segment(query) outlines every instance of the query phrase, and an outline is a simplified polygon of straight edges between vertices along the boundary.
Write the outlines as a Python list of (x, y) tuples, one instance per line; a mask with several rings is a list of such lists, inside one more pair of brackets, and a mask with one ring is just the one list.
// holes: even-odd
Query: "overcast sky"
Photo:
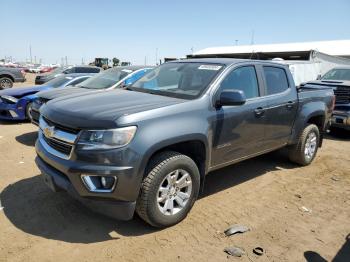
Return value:
[(157, 1), (147, 0), (119, 1), (105, 0), (101, 1), (91, 0), (32, 1), (22, 0), (0, 0), (0, 58), (11, 56), (20, 62), (30, 58), (29, 46), (32, 46), (32, 57), (47, 63), (61, 62), (61, 58), (67, 56), (70, 64), (81, 63), (83, 58), (85, 62), (91, 62), (94, 57), (117, 57), (124, 61), (130, 61), (134, 64), (144, 64), (146, 58), (148, 64), (154, 64), (158, 52), (158, 58), (169, 57), (180, 57), (190, 53), (207, 47), (233, 45), (238, 41), (238, 45), (251, 44), (252, 34), (254, 30), (254, 44), (350, 39), (350, 0), (312, 1), (291, 0), (289, 1), (255, 0), (232, 1), (228, 0), (202, 1), (189, 0)]

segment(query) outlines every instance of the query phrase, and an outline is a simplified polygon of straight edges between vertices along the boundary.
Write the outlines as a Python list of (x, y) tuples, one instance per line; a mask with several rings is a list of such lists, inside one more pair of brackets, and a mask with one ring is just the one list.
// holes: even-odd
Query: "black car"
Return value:
[(57, 68), (51, 72), (49, 73), (37, 75), (35, 79), (35, 84), (39, 85), (44, 83), (60, 75), (64, 74), (83, 73), (98, 73), (102, 71), (102, 69), (98, 67), (92, 66), (86, 66), (83, 65), (79, 66), (75, 66), (61, 67)]

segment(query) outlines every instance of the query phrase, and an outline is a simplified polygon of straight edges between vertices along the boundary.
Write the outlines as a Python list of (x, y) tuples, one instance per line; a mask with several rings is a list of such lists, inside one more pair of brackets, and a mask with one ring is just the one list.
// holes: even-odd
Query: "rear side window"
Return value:
[(223, 90), (227, 90), (234, 89), (243, 91), (247, 99), (257, 97), (259, 96), (258, 83), (255, 68), (254, 66), (246, 66), (235, 69), (227, 75), (220, 85), (220, 89)]
[(87, 73), (99, 73), (100, 72), (100, 68), (92, 67), (90, 69), (89, 67)]
[(289, 88), (289, 86), (287, 76), (285, 70), (281, 68), (276, 67), (264, 66), (263, 69), (265, 77), (266, 83), (266, 95), (270, 95), (279, 93), (283, 92)]

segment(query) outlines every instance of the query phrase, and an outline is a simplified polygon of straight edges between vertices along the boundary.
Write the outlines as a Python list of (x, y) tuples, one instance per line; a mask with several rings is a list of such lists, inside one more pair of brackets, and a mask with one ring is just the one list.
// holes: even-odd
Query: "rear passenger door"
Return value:
[(297, 110), (298, 103), (297, 102), (297, 95), (293, 80), (288, 78), (288, 75), (284, 67), (265, 65), (260, 66), (261, 73), (264, 79), (264, 96), (267, 102), (267, 106), (265, 110), (266, 126), (265, 132), (266, 132), (265, 138), (268, 147), (271, 148), (282, 146), (287, 143), (290, 137)]

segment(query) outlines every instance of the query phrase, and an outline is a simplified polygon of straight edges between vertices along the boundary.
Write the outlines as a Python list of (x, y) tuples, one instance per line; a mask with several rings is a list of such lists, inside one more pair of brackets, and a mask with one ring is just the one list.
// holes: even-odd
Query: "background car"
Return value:
[(47, 90), (54, 88), (70, 86), (71, 85), (75, 85), (93, 76), (93, 74), (72, 74), (60, 76), (48, 82), (44, 85), (31, 87), (16, 88), (0, 91), (0, 119), (7, 120), (20, 120), (31, 119), (31, 109), (33, 100), (37, 97), (36, 93), (40, 91)]
[(81, 95), (93, 91), (98, 91), (109, 90), (121, 87), (125, 87), (132, 84), (143, 76), (148, 72), (153, 69), (153, 66), (127, 66), (123, 67), (115, 67), (98, 74), (75, 86), (68, 89), (64, 89), (60, 88), (54, 90), (44, 91), (37, 94), (37, 98), (33, 101), (32, 110), (31, 116), (32, 116), (31, 120), (33, 124), (38, 125), (39, 120), (40, 116), (40, 107), (49, 101), (56, 98), (66, 96), (77, 95)]
[(12, 87), (14, 82), (23, 82), (26, 80), (25, 77), (25, 72), (23, 69), (19, 68), (13, 68), (0, 66), (0, 90), (3, 89), (11, 88)]
[(64, 74), (83, 73), (98, 73), (104, 70), (100, 68), (95, 66), (87, 66), (81, 65), (83, 66), (75, 66), (61, 67), (57, 68), (49, 73), (37, 75), (35, 79), (35, 84), (38, 85), (43, 84), (52, 79), (56, 77)]

